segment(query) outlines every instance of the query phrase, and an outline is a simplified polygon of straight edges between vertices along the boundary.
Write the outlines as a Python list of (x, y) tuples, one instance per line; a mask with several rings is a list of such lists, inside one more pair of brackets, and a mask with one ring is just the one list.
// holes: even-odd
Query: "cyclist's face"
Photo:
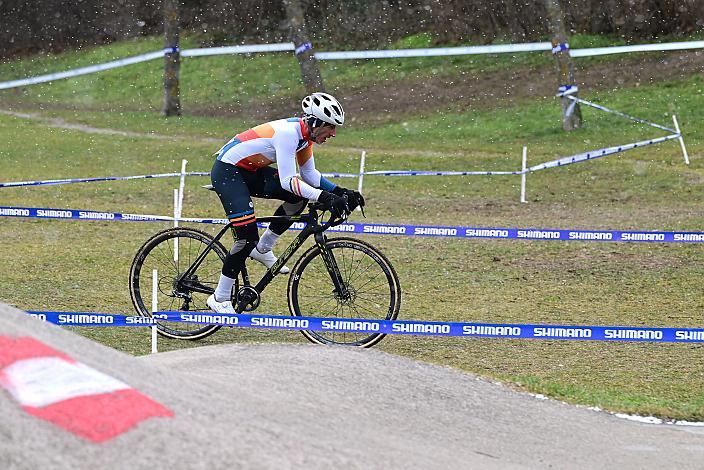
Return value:
[(314, 128), (311, 133), (311, 139), (317, 144), (321, 144), (325, 143), (327, 139), (336, 135), (336, 130), (335, 126), (329, 125), (327, 124), (322, 126)]

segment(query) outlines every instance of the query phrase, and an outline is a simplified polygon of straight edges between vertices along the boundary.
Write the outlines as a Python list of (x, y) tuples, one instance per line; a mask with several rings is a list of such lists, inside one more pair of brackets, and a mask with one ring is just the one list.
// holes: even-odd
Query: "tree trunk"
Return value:
[[(556, 59), (559, 86), (576, 86), (573, 71), (573, 66), (569, 51), (567, 47), (567, 36), (563, 19), (563, 13), (560, 5), (559, 0), (545, 0), (546, 8), (549, 20), (552, 39), (553, 53)], [(582, 127), (582, 119), (580, 107), (578, 103), (566, 97), (561, 97), (563, 128), (566, 132)], [(578, 97), (575, 91), (571, 96)]]
[(291, 35), (295, 48), (295, 54), (297, 58), (301, 69), (302, 77), (306, 89), (309, 93), (317, 91), (324, 91), (324, 87), (322, 79), (306, 27), (303, 7), (300, 0), (283, 0), (285, 7), (291, 30)]
[(165, 48), (169, 50), (164, 57), (164, 99), (163, 116), (181, 116), (180, 93), (179, 81), (180, 63), (179, 36), (179, 0), (164, 0), (164, 26)]

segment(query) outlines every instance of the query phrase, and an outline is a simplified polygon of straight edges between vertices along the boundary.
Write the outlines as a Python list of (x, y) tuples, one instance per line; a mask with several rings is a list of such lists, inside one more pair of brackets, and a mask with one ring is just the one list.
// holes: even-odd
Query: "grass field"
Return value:
[[(426, 239), (368, 236), (363, 238), (382, 249), (398, 270), (403, 290), (401, 318), (454, 321), (682, 327), (701, 327), (704, 313), (703, 250), (699, 245)], [(704, 99), (700, 74), (686, 79), (591, 93), (586, 98), (669, 126), (672, 112), (678, 114), (690, 153), (691, 165), (684, 165), (678, 144), (671, 142), (590, 162), (528, 175), (528, 204), (520, 204), (518, 177), (365, 177), (368, 221), (500, 227), (667, 230), (704, 230), (704, 132), (699, 124)], [(189, 160), (189, 170), (209, 171), (213, 152), (236, 131), (255, 123), (235, 119), (195, 116), (167, 120), (136, 105), (159, 102), (159, 63), (143, 64), (138, 77), (120, 80), (117, 71), (0, 94), (0, 109), (6, 102), (43, 118), (34, 120), (0, 115), (0, 181), (178, 172), (182, 158)], [(704, 421), (702, 345), (575, 342), (449, 338), (387, 337), (378, 347), (389, 352), (466, 370), (535, 392), (576, 403), (612, 410), (680, 419)], [(317, 165), (323, 171), (356, 172), (360, 148), (368, 151), (367, 169), (512, 170), (519, 166), (522, 145), (529, 146), (529, 165), (590, 149), (663, 135), (660, 131), (584, 108), (585, 128), (567, 135), (561, 131), (558, 102), (538, 97), (498, 107), (399, 120), (371, 128), (359, 126), (341, 129), (337, 138), (315, 152)], [(0, 300), (23, 309), (132, 313), (126, 277), (135, 252), (148, 237), (166, 225), (156, 223), (45, 221), (0, 218)], [(0, 205), (83, 209), (169, 215), (175, 179), (0, 189)], [(161, 350), (230, 342), (305, 341), (298, 333), (224, 329), (200, 343), (161, 340)], [(149, 334), (146, 330), (86, 328), (75, 331), (130, 354), (149, 353)], [(186, 181), (185, 216), (222, 217), (216, 196), (198, 187), (209, 180), (195, 177)], [(265, 292), (260, 312), (286, 314), (285, 281), (279, 280)], [(52, 126), (50, 117), (96, 127), (138, 132), (144, 136), (102, 135)], [(117, 54), (120, 44), (60, 57), (79, 66)], [(213, 103), (231, 88), (196, 86), (185, 95), (197, 103)], [(0, 72), (17, 71), (11, 78), (50, 69), (39, 60), (1, 65)], [(349, 63), (333, 73), (348, 80), (365, 75)], [(184, 81), (211, 83), (196, 70), (184, 68)], [(264, 91), (245, 83), (239, 94), (253, 100)], [(294, 82), (276, 93), (297, 95), (301, 86)], [(272, 212), (274, 204), (257, 200), (258, 213)], [(272, 67), (270, 73), (296, 76), (289, 70)], [(442, 63), (442, 74), (454, 73), (455, 65)], [(100, 108), (114, 104), (126, 107), (114, 112)], [(158, 45), (146, 42), (138, 46), (151, 51)], [(266, 74), (259, 83), (279, 80)], [(72, 104), (71, 109), (54, 106), (57, 102)], [(357, 181), (337, 181), (352, 186)]]

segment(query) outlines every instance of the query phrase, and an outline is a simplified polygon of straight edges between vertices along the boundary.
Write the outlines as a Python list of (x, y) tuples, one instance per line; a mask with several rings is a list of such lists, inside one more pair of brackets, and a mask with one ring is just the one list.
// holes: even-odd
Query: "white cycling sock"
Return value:
[(231, 294), (235, 279), (226, 276), (221, 273), (217, 287), (214, 294), (216, 301), (221, 302), (229, 301), (231, 298)]
[(267, 228), (261, 237), (256, 247), (256, 248), (260, 253), (264, 253), (271, 250), (276, 243), (279, 237), (276, 233)]

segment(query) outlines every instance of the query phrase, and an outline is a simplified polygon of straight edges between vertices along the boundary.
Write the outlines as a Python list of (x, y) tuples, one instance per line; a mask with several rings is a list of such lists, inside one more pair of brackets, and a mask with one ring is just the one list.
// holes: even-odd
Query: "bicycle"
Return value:
[[(315, 244), (298, 259), (289, 275), (287, 294), (289, 311), (292, 316), (311, 316), (336, 318), (396, 319), (400, 310), (401, 290), (398, 277), (392, 265), (380, 251), (368, 243), (349, 237), (326, 238), (325, 231), (344, 222), (349, 214), (336, 217), (331, 214), (327, 221), (320, 223), (324, 211), (320, 203), (309, 203), (307, 213), (291, 216), (271, 216), (259, 218), (258, 222), (271, 222), (279, 220), (305, 223), (304, 227), (280, 256), (276, 263), (266, 271), (254, 286), (250, 282), (246, 264), (236, 280), (231, 299), (237, 313), (254, 311), (260, 303), (262, 292), (279, 273), (279, 269), (290, 259), (312, 234)], [(212, 312), (206, 304), (207, 297), (214, 292), (227, 251), (220, 240), (231, 227), (228, 223), (215, 237), (197, 229), (180, 227), (163, 230), (146, 241), (136, 254), (130, 270), (130, 292), (133, 304), (140, 315), (150, 317), (152, 313), (142, 294), (151, 300), (152, 290), (152, 269), (157, 266), (159, 275), (157, 283), (160, 307), (167, 301), (169, 310), (196, 312)], [(300, 330), (302, 334), (312, 343), (348, 345), (370, 347), (382, 340), (385, 334), (362, 332), (357, 333)], [(222, 326), (158, 321), (156, 330), (162, 335), (170, 338), (196, 340), (204, 338), (216, 332)], [(174, 240), (178, 240), (178, 256), (174, 256), (175, 248)]]

